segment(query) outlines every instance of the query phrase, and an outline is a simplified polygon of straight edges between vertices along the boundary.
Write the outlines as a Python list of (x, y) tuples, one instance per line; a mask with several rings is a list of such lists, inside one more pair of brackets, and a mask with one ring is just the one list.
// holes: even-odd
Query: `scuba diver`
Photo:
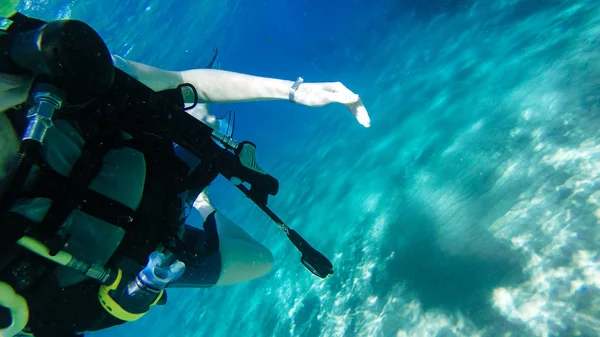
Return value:
[(110, 55), (103, 41), (91, 27), (77, 20), (42, 21), (14, 12), (0, 31), (0, 249), (0, 336), (70, 337), (139, 319), (153, 306), (166, 304), (166, 288), (230, 285), (259, 277), (271, 270), (273, 259), (272, 253), (214, 208), (203, 191), (219, 174), (229, 180), (279, 226), (301, 254), (301, 263), (314, 275), (324, 279), (333, 273), (333, 264), (268, 208), (268, 197), (278, 194), (279, 182), (256, 163), (256, 145), (246, 141), (238, 142), (209, 124), (211, 120), (189, 114), (198, 104), (282, 99), (312, 107), (335, 103), (344, 104), (363, 126), (370, 127), (368, 114), (359, 97), (340, 83), (306, 83), (259, 77), (213, 69), (167, 71)]

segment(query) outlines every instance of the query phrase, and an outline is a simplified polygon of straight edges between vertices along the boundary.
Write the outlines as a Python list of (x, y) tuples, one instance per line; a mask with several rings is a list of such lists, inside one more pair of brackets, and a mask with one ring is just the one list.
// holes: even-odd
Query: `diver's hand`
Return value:
[(339, 103), (345, 105), (348, 109), (356, 118), (359, 123), (365, 127), (370, 127), (370, 119), (367, 111), (359, 96), (351, 91), (340, 82), (332, 82), (328, 83), (301, 83), (294, 94), (293, 102), (312, 107), (320, 107), (332, 103)]

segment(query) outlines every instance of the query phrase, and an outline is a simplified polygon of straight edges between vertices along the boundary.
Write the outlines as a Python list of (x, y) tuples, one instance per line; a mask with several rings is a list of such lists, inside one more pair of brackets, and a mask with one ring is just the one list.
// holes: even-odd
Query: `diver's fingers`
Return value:
[(351, 104), (347, 105), (347, 106), (350, 111), (355, 117), (360, 124), (367, 128), (369, 128), (371, 125), (370, 117), (366, 108), (360, 99), (359, 100)]
[(340, 82), (332, 82), (328, 83), (323, 83), (323, 89), (332, 93), (331, 97), (332, 101), (343, 104), (347, 105), (359, 101), (359, 96), (353, 92)]
[(358, 102), (360, 99), (358, 95), (351, 92), (349, 93), (335, 93), (331, 95), (331, 97), (332, 101), (346, 105), (349, 105)]

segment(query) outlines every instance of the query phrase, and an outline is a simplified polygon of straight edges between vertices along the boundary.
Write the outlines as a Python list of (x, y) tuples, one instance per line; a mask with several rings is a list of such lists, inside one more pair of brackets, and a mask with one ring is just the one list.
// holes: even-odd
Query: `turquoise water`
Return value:
[(256, 142), (260, 164), (281, 181), (281, 193), (271, 201), (272, 208), (334, 262), (336, 273), (324, 282), (314, 277), (298, 263), (299, 255), (267, 217), (224, 181), (218, 181), (211, 190), (216, 206), (276, 254), (275, 270), (262, 279), (235, 286), (212, 289), (171, 291), (168, 306), (155, 309), (138, 322), (90, 335), (94, 336), (600, 336), (600, 168), (599, 107), (600, 91), (600, 9), (594, 1), (453, 1), (416, 3), (405, 1), (174, 1), (81, 1), (23, 1), (25, 13), (45, 19), (72, 17), (86, 21), (102, 35), (113, 53), (170, 70), (204, 66), (210, 57), (213, 42), (220, 47), (222, 69), (288, 79), (302, 76), (308, 81), (340, 81), (360, 94), (370, 112), (373, 126), (364, 130), (341, 105), (312, 109), (282, 102), (267, 102), (214, 106), (217, 116), (234, 107), (237, 111), (236, 139)]

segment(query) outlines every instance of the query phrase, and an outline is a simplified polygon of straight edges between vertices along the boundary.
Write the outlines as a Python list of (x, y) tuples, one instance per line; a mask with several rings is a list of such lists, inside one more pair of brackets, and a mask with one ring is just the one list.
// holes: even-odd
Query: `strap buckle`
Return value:
[(298, 77), (297, 79), (292, 86), (290, 90), (289, 97), (289, 101), (293, 103), (297, 103), (294, 96), (298, 88), (304, 81), (305, 80), (301, 77)]

